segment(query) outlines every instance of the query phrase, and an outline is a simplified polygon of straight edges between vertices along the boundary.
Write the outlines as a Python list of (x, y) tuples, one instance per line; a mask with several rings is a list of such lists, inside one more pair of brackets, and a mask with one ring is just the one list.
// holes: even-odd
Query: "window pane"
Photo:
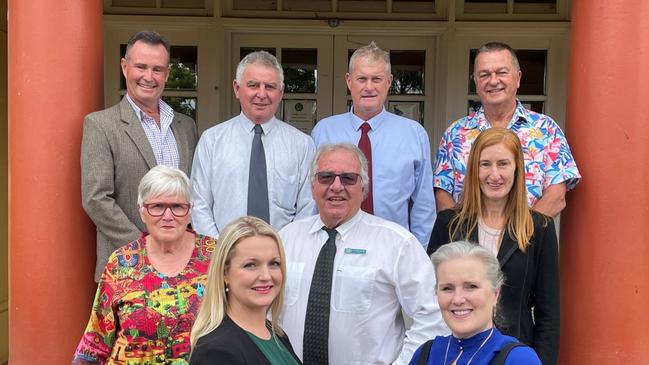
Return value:
[(477, 49), (472, 49), (470, 50), (469, 61), (468, 86), (469, 94), (474, 95), (476, 94), (476, 86), (473, 78), (475, 58), (477, 53)]
[[(515, 50), (522, 72), (521, 84), (517, 92), (520, 95), (545, 95), (545, 82), (546, 70), (547, 50)], [(469, 94), (476, 95), (476, 88), (472, 77), (474, 70), (474, 62), (477, 51), (476, 49), (470, 50), (469, 61), (468, 86)]]
[(467, 110), (467, 115), (477, 112), (477, 111), (481, 106), (481, 102), (476, 100), (470, 100), (468, 101)]
[(390, 90), (390, 94), (395, 95), (424, 95), (424, 78), (425, 56), (425, 51), (390, 51), (390, 55), (391, 67), (394, 78)]
[(521, 83), (518, 92), (521, 95), (545, 95), (545, 80), (546, 68), (547, 50), (517, 50), (516, 52), (520, 65), (522, 73)]
[(197, 90), (197, 46), (171, 46), (170, 73), (165, 89)]
[(205, 0), (162, 0), (161, 5), (162, 8), (168, 8), (189, 9), (206, 9), (206, 4)]
[(151, 8), (155, 8), (156, 6), (156, 0), (113, 0), (112, 2), (112, 6), (115, 7), (130, 7)]
[(386, 0), (338, 0), (338, 12), (372, 12), (387, 13)]
[(332, 11), (332, 4), (331, 0), (283, 0), (283, 10), (292, 11)]
[(507, 13), (507, 0), (464, 0), (464, 13)]
[(392, 0), (392, 8), (393, 12), (398, 13), (435, 13), (435, 0)]
[(197, 98), (193, 97), (175, 97), (163, 96), (161, 99), (172, 107), (174, 111), (190, 116), (195, 122), (196, 119), (196, 114)]
[[(197, 46), (171, 46), (170, 65), (169, 64), (170, 74), (165, 87), (167, 89), (192, 90), (197, 90)], [(126, 82), (120, 68), (120, 89), (126, 89)], [(120, 57), (124, 57), (126, 50), (126, 44), (120, 44)]]
[(233, 4), (232, 6), (233, 10), (277, 10), (277, 0), (233, 0)]
[(423, 101), (410, 101), (406, 102), (398, 101), (388, 101), (388, 111), (395, 114), (418, 122), (423, 125), (424, 105)]
[(553, 14), (557, 13), (557, 7), (556, 0), (515, 0), (514, 5), (513, 12), (516, 13), (541, 14)]
[(284, 72), (285, 93), (315, 93), (317, 89), (317, 49), (282, 49), (282, 54), (281, 61)]

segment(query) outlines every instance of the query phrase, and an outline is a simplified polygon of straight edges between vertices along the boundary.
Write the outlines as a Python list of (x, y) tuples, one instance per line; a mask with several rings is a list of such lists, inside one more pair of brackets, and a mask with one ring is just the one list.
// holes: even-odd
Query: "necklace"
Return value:
[[(466, 365), (470, 365), (473, 359), (476, 355), (482, 348), (492, 336), (494, 331), (494, 327), (493, 326), (489, 334), (474, 353), (469, 359)], [(450, 346), (450, 343), (453, 336), (451, 335), (449, 338), (446, 349), (445, 356), (443, 364), (447, 365), (447, 357)], [(457, 361), (459, 358), (463, 353), (463, 349), (462, 348), (460, 352), (458, 355), (455, 360), (457, 365)]]

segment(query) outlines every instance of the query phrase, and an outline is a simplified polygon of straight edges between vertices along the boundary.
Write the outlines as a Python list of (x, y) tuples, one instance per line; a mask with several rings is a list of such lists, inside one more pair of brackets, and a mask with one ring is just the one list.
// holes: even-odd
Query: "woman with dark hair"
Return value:
[(522, 148), (519, 139), (512, 131), (502, 128), (491, 128), (481, 133), (475, 141), (469, 156), (463, 193), (456, 207), (440, 212), (435, 223), (428, 247), (428, 254), (433, 253), (443, 245), (456, 240), (465, 240), (481, 245), (496, 255), (506, 279), (501, 292), (502, 318), (499, 328), (503, 333), (513, 336), (534, 348), (544, 365), (555, 365), (558, 357), (560, 320), (558, 246), (553, 220), (529, 208), (527, 202)]

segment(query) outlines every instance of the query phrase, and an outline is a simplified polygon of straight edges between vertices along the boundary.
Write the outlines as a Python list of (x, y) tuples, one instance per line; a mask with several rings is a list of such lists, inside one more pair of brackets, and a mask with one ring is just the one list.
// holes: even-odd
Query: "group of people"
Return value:
[(353, 101), (350, 112), (319, 120), (310, 137), (275, 117), (283, 95), (283, 69), (275, 57), (261, 50), (242, 57), (232, 87), (242, 113), (205, 131), (199, 140), (194, 120), (173, 111), (161, 98), (169, 71), (169, 42), (156, 32), (140, 31), (129, 40), (121, 64), (128, 91), (119, 104), (85, 117), (81, 155), (83, 207), (97, 227), (97, 291), (88, 324), (75, 353), (73, 364), (459, 364), (556, 364), (559, 338), (559, 278), (557, 238), (552, 218), (563, 209), (565, 192), (581, 179), (562, 131), (551, 118), (525, 109), (515, 95), (522, 75), (514, 51), (504, 43), (488, 43), (477, 51), (474, 78), (482, 106), (478, 111), (451, 124), (440, 144), (435, 169), (431, 163), (428, 135), (420, 123), (389, 113), (384, 106), (392, 79), (389, 54), (372, 43), (353, 52), (345, 78)]

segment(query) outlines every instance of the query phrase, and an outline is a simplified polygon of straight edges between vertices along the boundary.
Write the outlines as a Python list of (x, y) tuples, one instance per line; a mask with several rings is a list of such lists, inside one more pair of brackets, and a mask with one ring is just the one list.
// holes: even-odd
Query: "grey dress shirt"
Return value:
[[(197, 146), (192, 167), (192, 178), (194, 206), (192, 212), (192, 223), (195, 230), (200, 233), (216, 237), (224, 226), (233, 220), (247, 214), (247, 200), (250, 157), (252, 142), (254, 135), (254, 124), (242, 114), (206, 130), (201, 137)], [(265, 152), (268, 180), (270, 222), (273, 227), (278, 230), (297, 218), (309, 216), (315, 213), (315, 204), (311, 195), (309, 176), (310, 165), (315, 153), (314, 143), (309, 136), (282, 121), (273, 118), (261, 125), (264, 131), (262, 138)]]

